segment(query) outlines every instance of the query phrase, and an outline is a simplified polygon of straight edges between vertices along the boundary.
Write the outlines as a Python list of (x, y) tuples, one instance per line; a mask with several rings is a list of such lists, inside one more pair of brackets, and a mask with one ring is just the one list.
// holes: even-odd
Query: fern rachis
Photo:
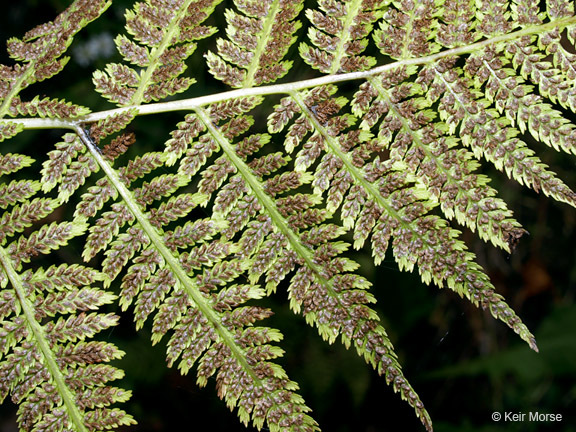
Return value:
[[(199, 386), (214, 376), (218, 393), (245, 423), (272, 430), (319, 430), (295, 384), (275, 360), (282, 355), (282, 333), (258, 323), (273, 313), (257, 303), (281, 289), (294, 313), (302, 315), (329, 344), (340, 339), (347, 348), (351, 346), (408, 401), (427, 429), (432, 430), (431, 418), (402, 372), (393, 347), (372, 305), (371, 285), (349, 254), (350, 248), (369, 250), (376, 266), (392, 255), (402, 271), (417, 269), (423, 282), (450, 288), (508, 325), (536, 351), (534, 336), (502, 298), (463, 241), (459, 225), (477, 233), (480, 238), (509, 253), (525, 232), (479, 167), (488, 162), (518, 182), (575, 207), (576, 195), (529, 148), (532, 138), (562, 152), (575, 153), (576, 128), (565, 113), (576, 111), (576, 58), (571, 50), (576, 40), (576, 20), (572, 1), (549, 0), (542, 7), (531, 1), (321, 1), (308, 11), (300, 0), (241, 1), (151, 0), (138, 2), (126, 12), (126, 31), (114, 40), (123, 61), (93, 72), (94, 89), (117, 108), (95, 112), (65, 100), (24, 96), (24, 90), (45, 79), (58, 79), (74, 36), (114, 2), (77, 0), (55, 20), (7, 42), (13, 65), (0, 65), (0, 194), (0, 300), (0, 401), (9, 395), (19, 406), (18, 422), (22, 430), (101, 430), (134, 423), (133, 417), (110, 405), (128, 400), (129, 393), (106, 384), (124, 374), (106, 363), (123, 355), (114, 345), (88, 340), (118, 322), (116, 315), (102, 312), (109, 303), (133, 311), (137, 330), (150, 323), (153, 343), (166, 342), (168, 364), (188, 373), (195, 368)], [(37, 128), (68, 130), (40, 162), (10, 150), (18, 135)], [(196, 49), (203, 38), (216, 50), (203, 53), (207, 72), (234, 90), (190, 98), (185, 95), (199, 73), (186, 67), (202, 58)], [(182, 120), (148, 151), (140, 148), (142, 129), (134, 119), (166, 112), (180, 112)], [(81, 241), (83, 263), (61, 262), (55, 252)], [(296, 80), (290, 74), (296, 61), (318, 72), (315, 78)], [(223, 12), (228, 26), (223, 32), (209, 25), (212, 15)], [(287, 58), (296, 41), (299, 57)], [(343, 83), (357, 86), (348, 93)]]

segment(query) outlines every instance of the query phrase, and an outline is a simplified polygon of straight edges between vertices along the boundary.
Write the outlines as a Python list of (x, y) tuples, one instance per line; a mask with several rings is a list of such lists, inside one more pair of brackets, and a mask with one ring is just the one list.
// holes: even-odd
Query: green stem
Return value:
[[(329, 75), (302, 81), (251, 88), (245, 88), (204, 96), (182, 100), (142, 105), (137, 107), (140, 115), (147, 115), (168, 112), (192, 110), (215, 103), (242, 97), (281, 94), (288, 94), (305, 89), (317, 86), (370, 78), (376, 75), (409, 65), (422, 65), (432, 63), (447, 57), (462, 55), (480, 51), (489, 46), (510, 41), (524, 36), (537, 34), (557, 28), (561, 29), (571, 25), (576, 25), (576, 16), (539, 25), (529, 26), (515, 32), (491, 38), (472, 44), (447, 50), (428, 56), (397, 61), (365, 71), (333, 75)], [(2, 121), (24, 125), (24, 129), (33, 129), (74, 128), (77, 122), (88, 123), (96, 122), (107, 118), (112, 115), (120, 114), (135, 108), (135, 106), (126, 107), (92, 113), (77, 119), (9, 119), (2, 119)]]

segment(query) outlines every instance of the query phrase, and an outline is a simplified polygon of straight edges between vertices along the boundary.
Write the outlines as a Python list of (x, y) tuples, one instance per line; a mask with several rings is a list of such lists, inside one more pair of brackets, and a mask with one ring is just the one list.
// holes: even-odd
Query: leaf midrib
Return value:
[(75, 128), (77, 122), (88, 123), (101, 121), (113, 115), (118, 115), (137, 108), (139, 115), (148, 115), (160, 113), (191, 110), (215, 103), (248, 96), (260, 96), (280, 94), (288, 94), (292, 92), (318, 86), (369, 78), (405, 66), (430, 64), (447, 57), (457, 56), (477, 52), (489, 46), (507, 42), (529, 35), (539, 34), (556, 28), (560, 29), (576, 24), (576, 15), (543, 24), (526, 27), (511, 33), (501, 35), (468, 45), (450, 49), (428, 56), (407, 59), (393, 62), (364, 71), (333, 75), (281, 84), (239, 89), (203, 96), (175, 101), (162, 102), (143, 105), (129, 106), (91, 113), (78, 119), (46, 119), (38, 118), (4, 119), (4, 121), (16, 124), (21, 124), (27, 129)]

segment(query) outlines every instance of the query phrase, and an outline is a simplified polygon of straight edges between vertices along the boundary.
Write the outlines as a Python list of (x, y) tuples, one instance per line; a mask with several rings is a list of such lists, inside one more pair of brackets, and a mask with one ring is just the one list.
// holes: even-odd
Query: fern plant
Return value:
[[(353, 347), (413, 408), (427, 430), (432, 430), (431, 418), (403, 373), (390, 340), (372, 305), (376, 300), (371, 285), (347, 251), (366, 248), (377, 265), (391, 255), (403, 271), (417, 270), (424, 283), (449, 288), (502, 321), (537, 351), (535, 338), (495, 288), (461, 238), (463, 228), (476, 232), (481, 239), (510, 253), (525, 232), (480, 168), (489, 163), (515, 181), (574, 207), (576, 196), (529, 147), (536, 140), (562, 152), (575, 153), (576, 128), (569, 118), (576, 110), (576, 19), (572, 0), (458, 1), (321, 0), (305, 8), (301, 0), (238, 0), (222, 5), (220, 0), (149, 0), (135, 3), (125, 14), (127, 28), (113, 40), (123, 60), (92, 73), (93, 88), (115, 107), (94, 112), (71, 101), (28, 95), (36, 83), (57, 76), (68, 62), (67, 50), (76, 34), (107, 10), (111, 0), (76, 0), (54, 20), (7, 42), (12, 64), (0, 66), (0, 205), (2, 212), (0, 227), (0, 401), (9, 397), (19, 406), (18, 421), (21, 431), (102, 430), (133, 424), (136, 420), (116, 406), (131, 395), (109, 383), (125, 374), (107, 363), (124, 355), (121, 350), (92, 336), (118, 323), (108, 304), (132, 311), (137, 329), (150, 325), (153, 343), (165, 342), (167, 363), (186, 374), (193, 370), (201, 387), (214, 377), (217, 393), (244, 423), (275, 431), (314, 431), (320, 429), (294, 383), (275, 359), (282, 356), (282, 334), (262, 321), (272, 314), (260, 301), (277, 292), (287, 298), (293, 312), (304, 317), (326, 342)], [(140, 149), (136, 117), (177, 111), (182, 119), (151, 149)], [(63, 136), (38, 162), (14, 145), (28, 129), (63, 129)], [(185, 96), (199, 74), (199, 65), (231, 90), (197, 97)], [(295, 61), (309, 69), (309, 80), (291, 76)], [(82, 263), (61, 252), (80, 243)], [(227, 27), (219, 31), (211, 23), (216, 15), (224, 15)], [(211, 49), (198, 53), (198, 40)]]

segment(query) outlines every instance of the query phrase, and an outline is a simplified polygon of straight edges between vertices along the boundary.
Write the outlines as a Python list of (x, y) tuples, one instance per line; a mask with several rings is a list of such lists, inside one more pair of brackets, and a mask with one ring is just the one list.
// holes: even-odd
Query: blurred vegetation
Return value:
[[(364, 264), (364, 272), (374, 283), (373, 292), (379, 302), (376, 307), (394, 342), (406, 375), (425, 403), (438, 432), (535, 431), (576, 431), (576, 241), (576, 210), (535, 194), (506, 179), (498, 172), (485, 168), (501, 195), (530, 234), (523, 238), (511, 256), (479, 241), (472, 233), (465, 232), (465, 239), (491, 277), (497, 288), (537, 337), (540, 353), (533, 352), (509, 329), (449, 291), (422, 285), (417, 275), (400, 273), (392, 258), (375, 269), (367, 255), (356, 253), (353, 258)], [(301, 384), (301, 392), (325, 432), (378, 432), (398, 430), (424, 430), (410, 407), (353, 352), (345, 350), (341, 344), (326, 345), (311, 328), (287, 309), (284, 293), (280, 290), (271, 304), (276, 315), (267, 323), (286, 334), (281, 345), (287, 352), (281, 361), (292, 379)], [(208, 421), (204, 429), (215, 431), (248, 431), (217, 397), (213, 385), (199, 390), (192, 376), (183, 376), (165, 366), (163, 345), (151, 347), (149, 333), (133, 331), (132, 316), (122, 314), (123, 324), (104, 336), (128, 353), (119, 365), (128, 372), (121, 386), (135, 393), (125, 408), (140, 421), (133, 432), (158, 432), (177, 430), (201, 416)], [(94, 92), (90, 79), (92, 71), (118, 59), (110, 46), (113, 37), (123, 29), (123, 10), (133, 2), (126, 0), (113, 0), (113, 5), (101, 19), (88, 26), (70, 48), (72, 59), (62, 75), (32, 88), (36, 92), (61, 97), (97, 110), (112, 107)], [(0, 40), (21, 35), (34, 26), (51, 19), (70, 3), (66, 0), (29, 0), (4, 3), (0, 29)], [(138, 130), (138, 145), (149, 149), (162, 144), (181, 115), (171, 114), (137, 119), (133, 127)], [(45, 154), (58, 139), (61, 131), (24, 132), (14, 140), (1, 143), (5, 150), (30, 152), (30, 147)], [(541, 148), (535, 148), (569, 186), (576, 187), (576, 159)], [(522, 413), (537, 412), (563, 415), (561, 423), (495, 422), (490, 418), (493, 411)], [(205, 73), (182, 98), (219, 91), (223, 88)], [(15, 408), (8, 403), (0, 408), (0, 432), (9, 432), (15, 429)], [(216, 45), (213, 37), (197, 49), (201, 52)], [(189, 64), (192, 74), (202, 73), (202, 68)], [(0, 54), (1, 63), (10, 62), (3, 48)], [(294, 73), (311, 73), (303, 67)], [(222, 7), (216, 21), (224, 15)]]

